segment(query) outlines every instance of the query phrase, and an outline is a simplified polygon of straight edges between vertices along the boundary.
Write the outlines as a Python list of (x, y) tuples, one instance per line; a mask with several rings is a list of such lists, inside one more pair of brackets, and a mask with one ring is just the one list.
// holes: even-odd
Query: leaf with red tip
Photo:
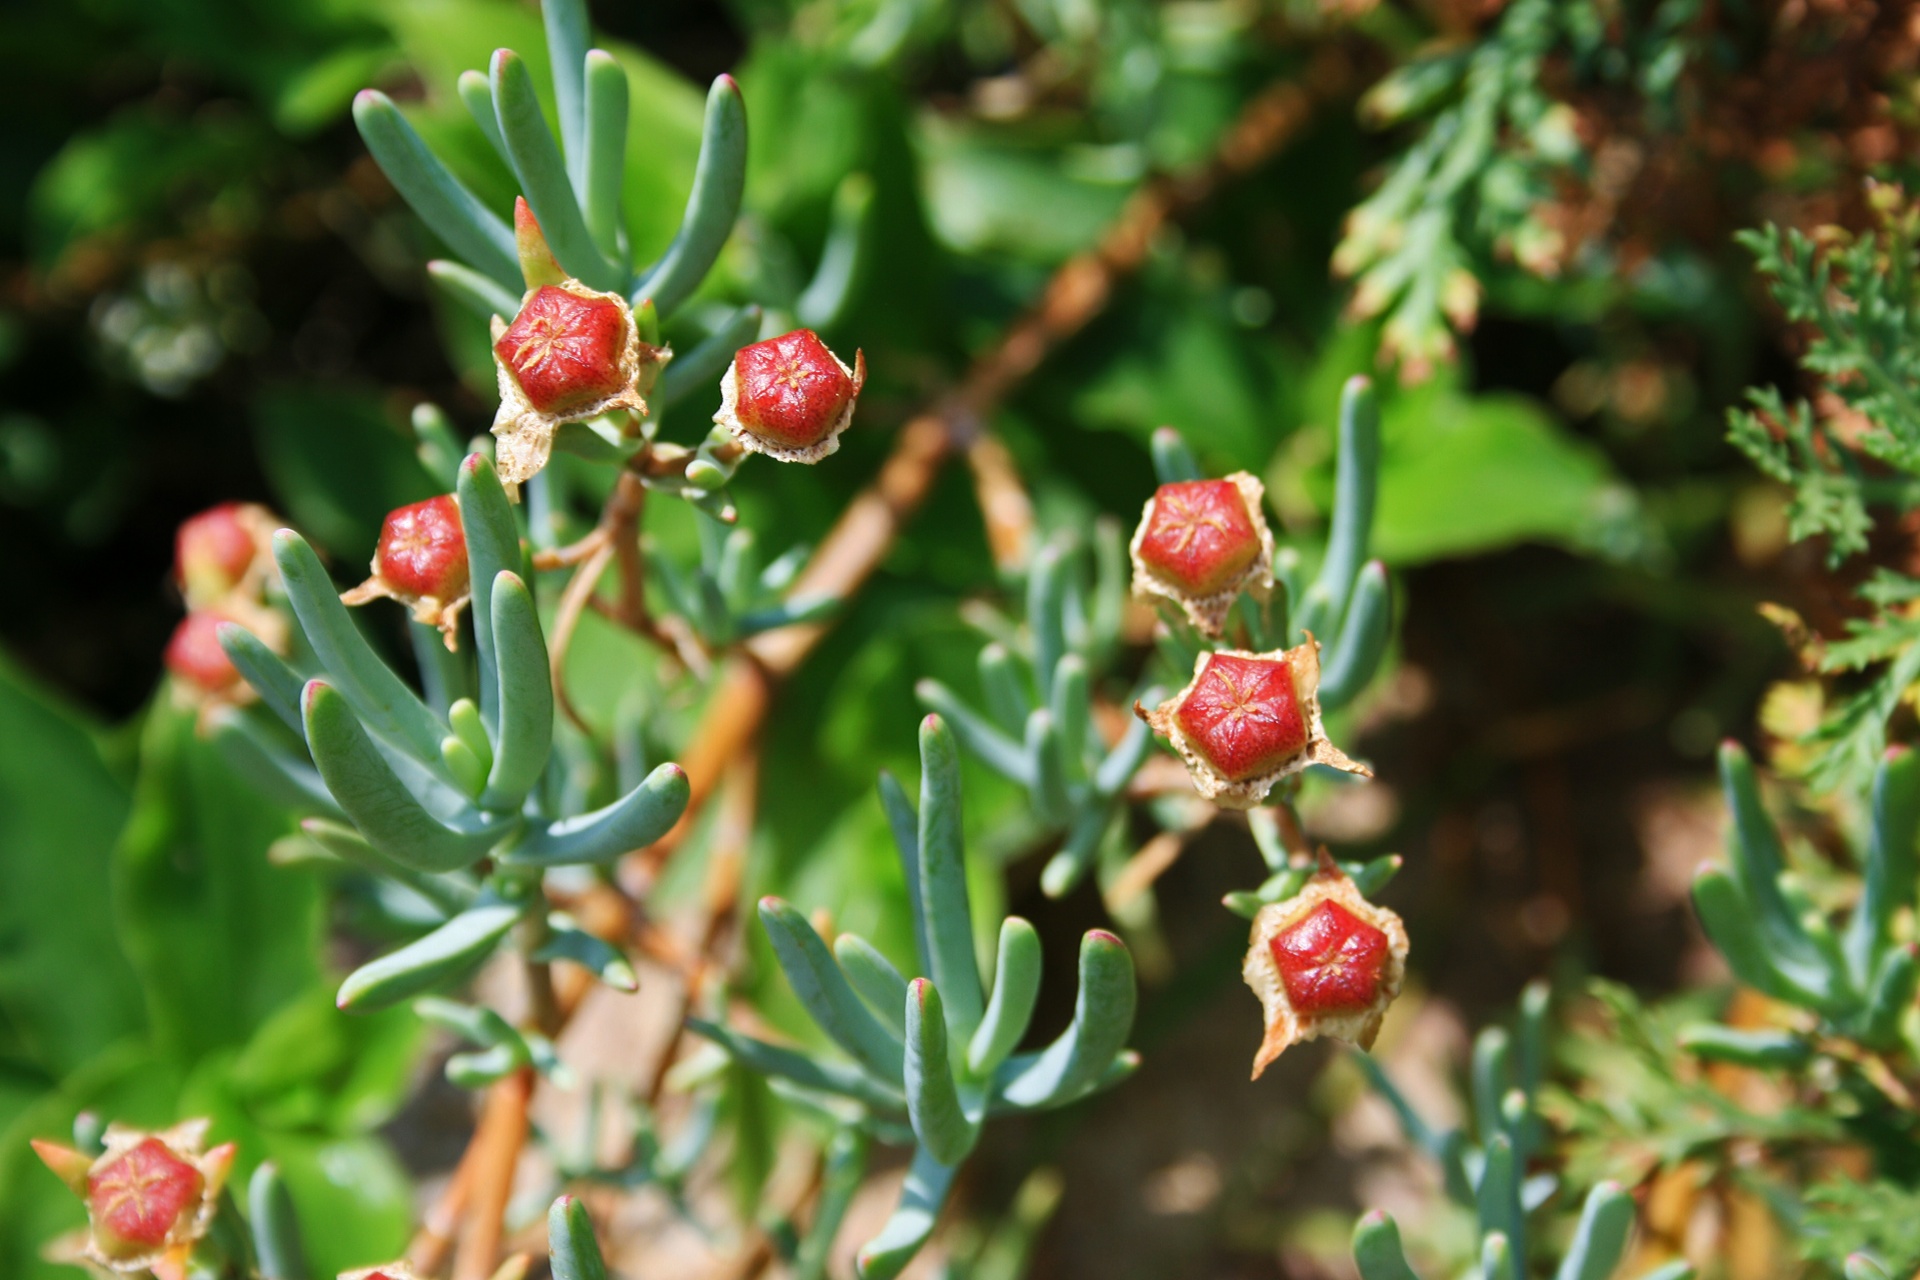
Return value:
[(1073, 1022), (1044, 1052), (1010, 1059), (996, 1075), (995, 1095), (1017, 1108), (1032, 1109), (1064, 1105), (1091, 1091), (1123, 1048), (1131, 1030), (1137, 999), (1131, 954), (1117, 936), (1102, 930), (1090, 930), (1083, 938), (1079, 960), (1079, 984)]

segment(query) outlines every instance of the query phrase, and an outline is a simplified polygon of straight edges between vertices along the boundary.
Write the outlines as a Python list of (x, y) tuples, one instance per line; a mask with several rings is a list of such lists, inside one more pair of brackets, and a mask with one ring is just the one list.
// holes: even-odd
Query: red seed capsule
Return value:
[(372, 563), (372, 577), (341, 596), (344, 602), (355, 606), (376, 598), (391, 598), (410, 606), (417, 621), (440, 627), (450, 650), (455, 647), (459, 613), (470, 601), (469, 565), (460, 508), (453, 495), (443, 495), (391, 511), (384, 521)]
[(177, 625), (164, 651), (163, 662), (169, 672), (201, 694), (228, 694), (242, 687), (242, 677), (228, 657), (218, 639), (218, 628), (230, 619), (211, 610), (191, 612)]
[(1295, 649), (1262, 653), (1226, 650), (1200, 654), (1193, 679), (1182, 691), (1150, 711), (1136, 704), (1138, 713), (1182, 755), (1200, 795), (1227, 808), (1250, 808), (1262, 803), (1275, 783), (1316, 763), (1368, 777), (1372, 771), (1346, 757), (1324, 737), (1317, 700), (1318, 645), (1310, 638)]
[(647, 412), (644, 396), (670, 353), (641, 342), (628, 301), (618, 294), (600, 292), (569, 279), (530, 290), (510, 324), (495, 316), (493, 345), (501, 403), (491, 430), (498, 440), (496, 461), (503, 481), (514, 485), (539, 472), (550, 456), (554, 433), (564, 423), (589, 419), (621, 408), (641, 417)]
[(866, 378), (863, 352), (858, 351), (851, 370), (811, 330), (801, 329), (741, 348), (722, 380), (722, 406), (713, 421), (729, 428), (744, 447), (783, 460), (813, 463), (837, 450), (839, 435), (850, 425), (856, 401)]
[(56, 1143), (33, 1141), (35, 1152), (86, 1204), (90, 1226), (81, 1254), (87, 1260), (115, 1271), (180, 1274), (196, 1243), (206, 1234), (236, 1154), (232, 1143), (203, 1151), (208, 1121), (196, 1119), (155, 1134), (112, 1125), (104, 1136), (105, 1151), (95, 1159)]
[(271, 513), (259, 505), (230, 502), (220, 504), (183, 521), (176, 533), (174, 578), (190, 608), (205, 608), (239, 591), (266, 561), (263, 553), (267, 538), (277, 523)]
[(1264, 1005), (1266, 1029), (1252, 1072), (1256, 1080), (1267, 1065), (1292, 1044), (1326, 1035), (1369, 1047), (1403, 981), (1409, 939), (1398, 915), (1366, 900), (1348, 877), (1322, 853), (1319, 869), (1295, 896), (1263, 907), (1256, 917), (1242, 975)]
[(1140, 595), (1158, 595), (1179, 605), (1197, 628), (1217, 636), (1235, 598), (1246, 589), (1263, 598), (1272, 585), (1273, 540), (1262, 512), (1264, 488), (1252, 475), (1241, 471), (1223, 479), (1171, 483), (1160, 486), (1145, 507), (1130, 547), (1134, 569), (1133, 590)]

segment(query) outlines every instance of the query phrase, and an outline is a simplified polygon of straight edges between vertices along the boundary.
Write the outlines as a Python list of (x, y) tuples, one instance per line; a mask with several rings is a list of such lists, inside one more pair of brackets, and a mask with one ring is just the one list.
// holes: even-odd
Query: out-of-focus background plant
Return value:
[[(461, 75), (515, 48), (556, 120), (541, 11), (517, 0), (16, 4), (0, 12), (0, 1274), (63, 1274), (42, 1247), (82, 1219), (27, 1140), (74, 1133), (76, 1115), (156, 1128), (205, 1115), (242, 1178), (271, 1161), (320, 1275), (400, 1256), (489, 1275), (501, 1242), (465, 1222), (492, 1195), (505, 1244), (583, 1266), (566, 1187), (592, 1208), (614, 1270), (631, 1275), (842, 1274), (927, 1170), (903, 1153), (967, 1155), (918, 1267), (955, 1275), (1912, 1274), (1919, 23), (1911, 5), (785, 0), (590, 7), (628, 89), (622, 184), (627, 251), (643, 266), (670, 249), (699, 161), (709, 83), (729, 72), (749, 121), (743, 205), (720, 256), (665, 331), (684, 360), (761, 336), (737, 309), (864, 351), (870, 378), (841, 451), (825, 464), (740, 467), (726, 494), (767, 577), (700, 507), (650, 500), (641, 519), (655, 643), (581, 610), (564, 661), (559, 731), (580, 795), (678, 759), (693, 777), (695, 820), (649, 856), (546, 886), (591, 934), (624, 932), (640, 991), (593, 987), (551, 1047), (488, 1012), (525, 1003), (512, 966), (484, 971), (471, 1003), (347, 1015), (342, 978), (438, 919), (415, 896), (318, 853), (162, 683), (174, 528), (217, 501), (259, 502), (306, 535), (341, 587), (368, 561), (388, 510), (450, 489), (460, 444), (492, 421), (495, 380), (486, 324), (428, 260), (456, 257), (409, 209), (368, 152), (351, 107), (371, 85), (502, 219), (520, 191)], [(1282, 561), (1342, 592), (1371, 553), (1392, 638), (1378, 674), (1328, 710), (1333, 737), (1376, 777), (1364, 786), (1313, 778), (1246, 824), (1220, 817), (1189, 789), (1172, 755), (1123, 759), (1124, 706), (1191, 674), (1192, 649), (1155, 645), (1117, 550), (1157, 481), (1246, 470), (1263, 482)], [(790, 979), (816, 929), (856, 981), (859, 1001), (926, 954), (914, 842), (962, 833), (963, 908), (989, 974), (1019, 916), (1044, 940), (1029, 1034), (996, 1050), (1045, 1049), (1124, 938), (1139, 992), (1118, 1087), (958, 1128), (933, 1118), (925, 1078), (857, 1113), (753, 1072), (744, 1035), (805, 1046), (826, 1061), (859, 1007)], [(1321, 844), (1407, 920), (1409, 976), (1371, 1057), (1310, 1046), (1244, 1079), (1260, 1037), (1238, 973), (1249, 913), (1296, 890)], [(925, 462), (903, 518), (866, 537), (877, 562), (817, 643), (748, 647), (807, 550), (903, 459)], [(1317, 575), (1343, 485), (1343, 389), (1355, 373), (1378, 383), (1372, 519), (1346, 575)], [(503, 1143), (497, 1085), (545, 1068), (512, 1186), (476, 1189), (472, 1152)], [(585, 534), (612, 468), (562, 455), (536, 548)], [(718, 370), (656, 419), (658, 439), (692, 448), (705, 438)], [(398, 610), (363, 611), (373, 642), (410, 672)], [(930, 706), (961, 730), (957, 764), (915, 735)], [(610, 883), (638, 919), (593, 917)], [(680, 1033), (689, 1011), (732, 1056)]]

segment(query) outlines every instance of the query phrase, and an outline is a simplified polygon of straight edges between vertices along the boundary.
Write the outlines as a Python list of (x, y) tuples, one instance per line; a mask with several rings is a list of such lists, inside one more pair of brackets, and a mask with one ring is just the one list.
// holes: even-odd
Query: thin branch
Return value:
[(532, 1070), (524, 1067), (490, 1086), (469, 1155), (475, 1160), (468, 1208), (459, 1234), (451, 1280), (488, 1280), (498, 1262), (506, 1214), (518, 1161), (529, 1131), (528, 1109), (535, 1079)]

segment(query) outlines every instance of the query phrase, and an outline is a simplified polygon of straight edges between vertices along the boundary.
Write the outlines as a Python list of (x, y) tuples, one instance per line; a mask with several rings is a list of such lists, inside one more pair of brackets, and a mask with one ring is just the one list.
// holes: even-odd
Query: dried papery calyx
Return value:
[(36, 1140), (31, 1144), (43, 1162), (85, 1202), (90, 1225), (80, 1252), (90, 1262), (117, 1272), (151, 1271), (159, 1277), (183, 1277), (194, 1246), (207, 1233), (232, 1166), (236, 1148), (230, 1143), (205, 1150), (208, 1119), (195, 1119), (155, 1133), (112, 1125), (104, 1132), (104, 1151), (96, 1158), (57, 1143)]
[(1264, 598), (1272, 586), (1273, 538), (1263, 514), (1264, 488), (1258, 479), (1243, 471), (1221, 479), (1184, 481), (1161, 485), (1147, 502), (1130, 546), (1135, 594), (1160, 596), (1180, 606), (1194, 626), (1209, 635), (1218, 636), (1235, 599), (1245, 590)]
[(858, 351), (850, 369), (811, 330), (801, 329), (740, 348), (722, 379), (722, 407), (713, 420), (728, 429), (744, 448), (784, 461), (814, 463), (838, 450), (840, 436), (849, 426), (866, 377), (863, 351)]
[(444, 495), (392, 510), (384, 520), (368, 580), (341, 595), (343, 602), (354, 606), (379, 598), (390, 598), (408, 605), (417, 621), (440, 628), (449, 650), (456, 648), (459, 616), (470, 601), (469, 564), (461, 513), (455, 496)]
[(176, 531), (174, 579), (190, 609), (203, 609), (258, 585), (270, 567), (270, 536), (279, 523), (269, 510), (256, 504), (229, 502), (214, 506), (182, 522)]
[(1202, 653), (1196, 661), (1194, 677), (1185, 688), (1150, 711), (1136, 703), (1135, 710), (1181, 754), (1200, 795), (1226, 808), (1248, 809), (1262, 803), (1277, 782), (1316, 763), (1370, 778), (1371, 770), (1347, 757), (1325, 737), (1316, 691), (1319, 678), (1318, 644), (1310, 635), (1299, 647), (1263, 653), (1225, 650)]
[(1251, 1071), (1254, 1079), (1290, 1045), (1328, 1035), (1367, 1048), (1374, 1042), (1386, 1010), (1402, 988), (1409, 943), (1404, 925), (1396, 913), (1367, 901), (1352, 880), (1322, 853), (1319, 868), (1295, 896), (1263, 907), (1255, 918), (1242, 974), (1265, 1010), (1265, 1034)]
[(549, 458), (558, 426), (622, 409), (643, 417), (647, 412), (645, 397), (670, 353), (642, 341), (628, 301), (618, 294), (595, 291), (571, 278), (530, 289), (511, 324), (494, 317), (493, 344), (501, 403), (491, 430), (498, 440), (496, 461), (503, 481), (516, 485), (542, 470)]

